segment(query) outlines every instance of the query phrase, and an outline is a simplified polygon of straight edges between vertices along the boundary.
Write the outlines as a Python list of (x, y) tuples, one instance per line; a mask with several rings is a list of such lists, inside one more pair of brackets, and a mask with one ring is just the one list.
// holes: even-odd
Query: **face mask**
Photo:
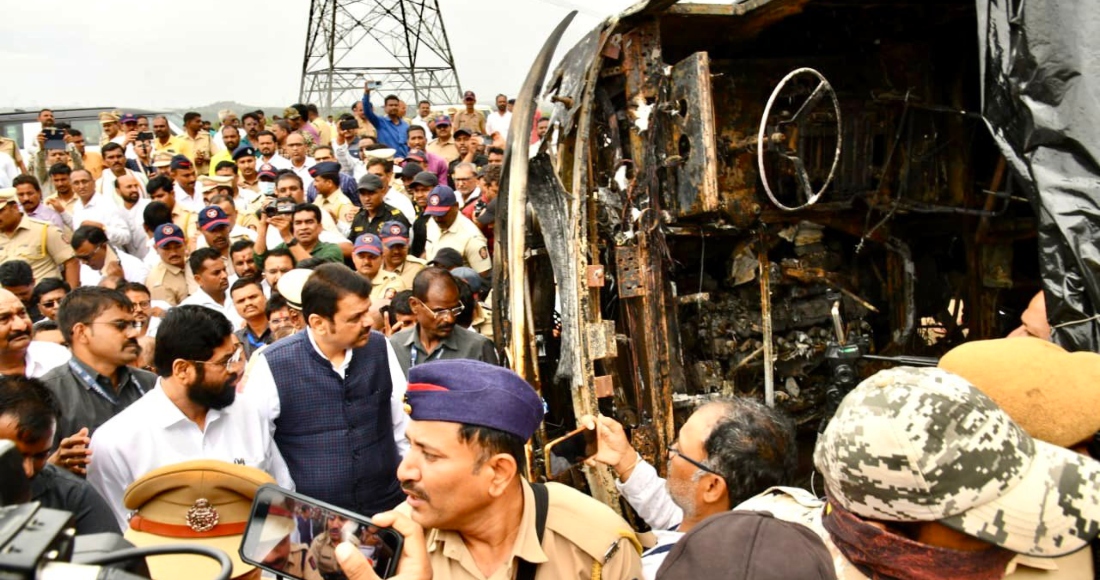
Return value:
[(275, 195), (275, 182), (269, 182), (261, 181), (259, 184), (260, 192), (264, 195), (271, 196)]

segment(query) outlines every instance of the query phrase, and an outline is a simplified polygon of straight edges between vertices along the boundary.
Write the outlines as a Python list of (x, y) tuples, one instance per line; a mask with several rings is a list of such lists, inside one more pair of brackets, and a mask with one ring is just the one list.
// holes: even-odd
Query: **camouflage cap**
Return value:
[(863, 382), (845, 397), (824, 433), (819, 437), (813, 458), (833, 500), (859, 516), (882, 521), (933, 521), (1014, 552), (1045, 557), (1064, 555), (1080, 549), (1100, 533), (1100, 462), (1031, 438), (992, 401), (964, 379), (940, 369), (900, 367), (879, 372)]

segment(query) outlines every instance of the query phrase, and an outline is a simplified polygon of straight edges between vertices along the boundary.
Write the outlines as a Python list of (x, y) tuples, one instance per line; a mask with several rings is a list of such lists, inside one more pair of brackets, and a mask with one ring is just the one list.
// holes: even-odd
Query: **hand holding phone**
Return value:
[(558, 477), (574, 466), (581, 463), (597, 454), (599, 450), (597, 432), (582, 425), (577, 429), (549, 443), (545, 448), (545, 463), (547, 472), (551, 478)]
[[(422, 528), (408, 517), (393, 511), (375, 515), (373, 520), (377, 525), (395, 530), (404, 537), (404, 543), (398, 560), (397, 573), (392, 580), (430, 580), (433, 575)], [(335, 555), (341, 569), (349, 580), (375, 580), (379, 578), (365, 556), (350, 543), (342, 543), (336, 547)]]
[[(304, 580), (319, 573), (326, 578), (389, 578), (395, 573), (405, 540), (401, 533), (383, 524), (393, 523), (382, 517), (377, 523), (363, 516), (269, 484), (260, 487), (253, 501), (252, 512), (239, 551), (243, 561), (283, 577)], [(344, 545), (341, 550), (347, 560), (358, 565), (355, 576), (345, 575), (342, 567), (323, 562), (320, 553), (329, 553)], [(301, 537), (302, 529), (317, 530), (312, 537)], [(302, 544), (291, 544), (291, 537), (297, 530)], [(362, 562), (367, 562), (366, 571), (362, 570)], [(422, 531), (419, 542), (423, 546)]]

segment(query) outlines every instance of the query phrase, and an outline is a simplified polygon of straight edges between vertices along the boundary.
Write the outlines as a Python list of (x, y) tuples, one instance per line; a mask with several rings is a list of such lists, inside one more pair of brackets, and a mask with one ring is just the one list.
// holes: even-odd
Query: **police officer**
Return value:
[(395, 274), (401, 278), (407, 288), (411, 289), (413, 281), (418, 273), (425, 268), (426, 264), (424, 260), (409, 255), (409, 241), (408, 228), (404, 223), (397, 221), (383, 223), (381, 237), (384, 249), (383, 256), (383, 270)]
[(402, 279), (397, 274), (383, 270), (383, 251), (381, 239), (377, 235), (368, 233), (357, 237), (353, 251), (353, 261), (357, 272), (371, 281), (372, 287), (370, 297), (372, 301), (391, 299), (396, 293), (407, 289)]
[(65, 281), (73, 288), (80, 286), (80, 269), (73, 250), (59, 229), (45, 222), (27, 217), (21, 211), (17, 193), (15, 188), (0, 189), (0, 262), (17, 259), (25, 261), (31, 266), (36, 282), (48, 278), (60, 278), (63, 273)]
[(364, 233), (381, 234), (383, 224), (390, 221), (398, 221), (407, 227), (410, 225), (408, 220), (400, 210), (384, 202), (387, 191), (381, 178), (376, 175), (368, 173), (358, 180), (359, 196), (362, 208), (352, 221), (350, 238), (353, 240)]
[(151, 299), (166, 301), (175, 307), (190, 295), (189, 282), (192, 278), (188, 271), (186, 260), (186, 238), (182, 229), (174, 223), (166, 223), (157, 227), (154, 232), (154, 246), (159, 259), (145, 280), (145, 284), (150, 290)]
[[(316, 564), (321, 576), (326, 580), (340, 580), (344, 578), (335, 556), (335, 548), (344, 538), (344, 527), (348, 525), (358, 526), (339, 514), (329, 513), (326, 519), (326, 532), (316, 537), (310, 545), (307, 560), (310, 565)], [(358, 545), (359, 541), (354, 535), (348, 534), (348, 540)]]
[[(411, 447), (397, 471), (408, 502), (398, 508), (426, 529), (428, 554), (434, 578), (441, 580), (483, 577), (522, 578), (638, 578), (642, 576), (637, 540), (629, 525), (606, 505), (570, 487), (553, 483), (535, 486), (526, 482), (524, 445), (542, 422), (543, 404), (533, 388), (512, 371), (475, 360), (442, 360), (419, 365), (410, 370), (407, 398), (411, 420), (406, 431)], [(539, 512), (545, 513), (544, 529), (538, 530)], [(487, 410), (485, 401), (493, 401), (493, 410)], [(346, 567), (355, 558), (342, 558)]]
[(464, 264), (476, 271), (479, 275), (487, 276), (491, 270), (492, 264), (488, 251), (486, 239), (477, 226), (460, 212), (456, 195), (452, 188), (440, 185), (435, 187), (429, 194), (424, 214), (432, 217), (427, 226), (426, 259), (430, 262), (441, 248), (452, 248), (463, 256)]

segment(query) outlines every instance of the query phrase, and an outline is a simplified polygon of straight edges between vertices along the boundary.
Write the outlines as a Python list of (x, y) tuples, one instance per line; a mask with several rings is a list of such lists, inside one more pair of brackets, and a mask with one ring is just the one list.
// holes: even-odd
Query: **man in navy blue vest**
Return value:
[(405, 499), (396, 477), (397, 467), (409, 446), (404, 434), (408, 418), (401, 408), (407, 384), (387, 339), (380, 333), (371, 331), (367, 314), (370, 308), (371, 282), (341, 264), (325, 264), (316, 269), (302, 289), (302, 315), (306, 322), (306, 330), (277, 342), (258, 354), (244, 393), (254, 401), (274, 427), (275, 440), (285, 459), (299, 492), (367, 516), (392, 508)]

